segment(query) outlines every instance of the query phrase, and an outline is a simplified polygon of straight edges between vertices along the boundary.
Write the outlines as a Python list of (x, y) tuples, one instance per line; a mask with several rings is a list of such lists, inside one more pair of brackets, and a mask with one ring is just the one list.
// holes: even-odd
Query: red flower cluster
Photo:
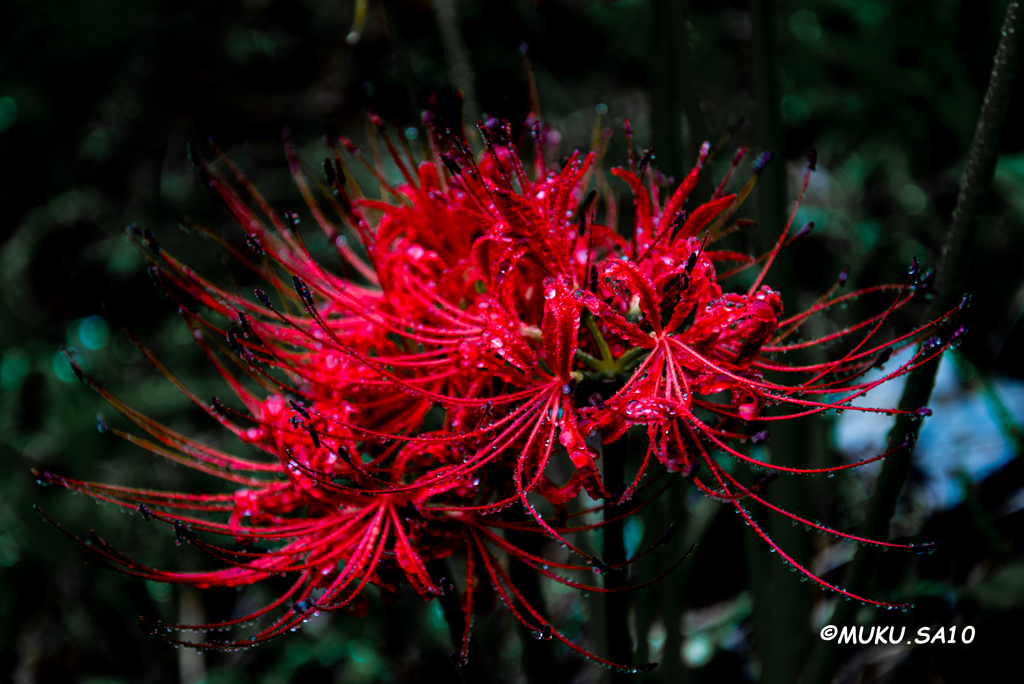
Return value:
[[(598, 163), (602, 149), (553, 165), (544, 162), (546, 128), (529, 121), (535, 147), (529, 171), (518, 156), (509, 124), (492, 119), (479, 127), (486, 150), (477, 154), (462, 137), (435, 126), (428, 115), (430, 154), (418, 163), (409, 148), (399, 153), (378, 120), (373, 120), (404, 182), (397, 188), (346, 139), (330, 140), (324, 179), (307, 171), (286, 139), (286, 158), (315, 220), (338, 250), (343, 276), (311, 258), (293, 218), (275, 214), (244, 174), (211, 143), (217, 165), (192, 152), (198, 171), (247, 235), (249, 253), (217, 240), (276, 293), (256, 289), (254, 301), (217, 286), (159, 249), (149, 232), (129, 229), (201, 347), (245, 408), (197, 398), (140, 345), (144, 353), (183, 393), (242, 441), (265, 451), (270, 460), (246, 460), (181, 435), (126, 406), (79, 369), (80, 375), (146, 436), (100, 425), (104, 429), (165, 458), (220, 478), (233, 492), (190, 494), (118, 487), (38, 473), (36, 477), (123, 506), (175, 528), (179, 543), (193, 543), (224, 563), (224, 569), (192, 573), (165, 572), (141, 564), (94, 537), (88, 549), (108, 564), (137, 578), (202, 587), (246, 585), (288, 572), (297, 576), (291, 588), (270, 605), (242, 618), (208, 625), (144, 624), (170, 642), (210, 649), (236, 650), (290, 631), (321, 610), (365, 615), (367, 584), (392, 601), (406, 585), (427, 600), (455, 590), (433, 570), (436, 561), (456, 554), (464, 563), (462, 662), (466, 658), (473, 613), (488, 613), (499, 599), (536, 638), (556, 638), (597, 663), (618, 668), (567, 639), (514, 585), (500, 557), (525, 564), (549, 579), (594, 593), (610, 590), (561, 576), (557, 571), (613, 572), (645, 555), (611, 565), (569, 538), (640, 510), (663, 490), (650, 486), (666, 472), (690, 478), (703, 494), (730, 504), (795, 569), (827, 588), (875, 605), (825, 582), (791, 559), (759, 529), (742, 502), (753, 501), (820, 531), (881, 546), (901, 546), (846, 535), (774, 507), (719, 464), (723, 457), (786, 473), (826, 473), (878, 460), (887, 454), (834, 468), (807, 470), (766, 464), (741, 451), (741, 443), (766, 439), (762, 424), (850, 406), (852, 399), (940, 354), (952, 340), (923, 345), (910, 361), (875, 381), (863, 377), (894, 352), (923, 340), (937, 321), (882, 344), (872, 340), (887, 318), (921, 291), (920, 277), (835, 297), (835, 287), (808, 310), (784, 319), (782, 297), (762, 281), (780, 249), (810, 228), (792, 235), (788, 224), (770, 252), (758, 258), (709, 248), (746, 222), (733, 219), (770, 155), (755, 160), (750, 178), (736, 194), (725, 194), (746, 153), (741, 149), (709, 202), (684, 209), (709, 156), (709, 145), (677, 189), (664, 198), (647, 155), (611, 172), (632, 190), (635, 212), (629, 238), (596, 221), (600, 192), (609, 216), (615, 201)], [(787, 342), (810, 316), (866, 294), (887, 295), (892, 302), (874, 316), (818, 340)], [(641, 466), (624, 483), (604, 478), (599, 459), (619, 458), (630, 428), (647, 433)], [(816, 344), (859, 338), (840, 359), (814, 366), (785, 365), (775, 356)], [(164, 631), (242, 626), (266, 618), (251, 637), (194, 644), (173, 638)], [(551, 536), (583, 560), (574, 564), (538, 556), (510, 540), (531, 534)], [(353, 181), (337, 142), (377, 178), (384, 200), (366, 198)], [(723, 293), (722, 278), (761, 266), (748, 291)], [(572, 525), (572, 519), (603, 508), (604, 522)], [(584, 491), (603, 506), (567, 508)], [(204, 538), (226, 536), (236, 547), (223, 549)], [(527, 512), (518, 518), (498, 513), (514, 504)], [(573, 473), (564, 483), (551, 480), (556, 470)], [(665, 468), (644, 482), (654, 460)]]

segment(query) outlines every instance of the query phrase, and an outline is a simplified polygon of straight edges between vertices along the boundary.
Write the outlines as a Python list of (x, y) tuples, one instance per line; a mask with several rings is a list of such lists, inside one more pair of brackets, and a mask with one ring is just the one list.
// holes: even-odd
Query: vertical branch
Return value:
[[(606, 632), (608, 644), (609, 660), (626, 665), (631, 664), (631, 641), (628, 628), (630, 598), (626, 592), (605, 593)], [(625, 466), (628, 453), (628, 435), (624, 435), (617, 440), (603, 447), (605, 484), (612, 493), (621, 492), (625, 479)], [(608, 566), (626, 561), (623, 533), (623, 520), (608, 523), (603, 529), (603, 560)], [(605, 587), (610, 588), (625, 587), (628, 583), (628, 569), (623, 569), (605, 574)], [(632, 676), (612, 671), (609, 676), (612, 684), (624, 683), (631, 680)], [(620, 515), (624, 511), (618, 506), (608, 506), (604, 509), (606, 518)]]
[[(978, 231), (981, 204), (990, 187), (998, 156), (999, 146), (1020, 61), (1018, 36), (1022, 28), (1022, 13), (1019, 0), (1011, 0), (1008, 5), (994, 62), (963, 176), (949, 231), (940, 256), (937, 275), (939, 293), (931, 310), (947, 310), (954, 305), (967, 281), (972, 246)], [(890, 449), (899, 444), (909, 435), (908, 446), (885, 459), (869, 509), (863, 535), (878, 539), (887, 539), (891, 520), (911, 465), (914, 444), (922, 423), (900, 415), (887, 438)], [(920, 367), (909, 376), (899, 404), (900, 409), (912, 410), (925, 405), (930, 397), (939, 363), (938, 358)], [(846, 575), (845, 589), (859, 594), (877, 566), (877, 556), (865, 547), (859, 549)], [(838, 666), (838, 648), (821, 646), (811, 664), (809, 682), (829, 682)], [(854, 615), (852, 603), (839, 602), (832, 620), (834, 624), (850, 624)]]
[(408, 101), (410, 121), (416, 121), (419, 110), (419, 106), (415, 83), (414, 73), (407, 45), (399, 29), (398, 20), (398, 11), (394, 0), (383, 0), (383, 5), (387, 22), (388, 31), (396, 50), (400, 75), (405, 87), (406, 95)]
[[(695, 160), (701, 144), (710, 136), (701, 108), (687, 23), (688, 3), (684, 0), (652, 0), (652, 39), (653, 45), (651, 66), (652, 120), (653, 145), (656, 151), (658, 167), (667, 174), (679, 178)], [(688, 139), (683, 140), (683, 119), (684, 115), (689, 129)], [(704, 197), (711, 190), (704, 188), (705, 192), (698, 190), (695, 196)]]
[(751, 0), (750, 7), (753, 35), (753, 74), (758, 105), (755, 133), (758, 142), (761, 146), (774, 152), (777, 162), (766, 167), (760, 178), (761, 189), (756, 196), (759, 232), (767, 240), (774, 240), (782, 226), (785, 201), (785, 156), (780, 107), (781, 103), (781, 82), (776, 31), (776, 13), (774, 0)]
[[(663, 672), (663, 681), (684, 684), (695, 679), (692, 673), (682, 667), (681, 652), (683, 639), (682, 630), (682, 619), (689, 607), (686, 591), (695, 562), (687, 562), (678, 568), (665, 589), (664, 616), (666, 627), (666, 637), (663, 660), (659, 665), (657, 672)], [(666, 508), (675, 516), (668, 519), (678, 521), (684, 530), (675, 534), (669, 545), (668, 559), (675, 560), (695, 545), (701, 543), (716, 516), (722, 508), (721, 503), (704, 497), (690, 513), (686, 505), (686, 489), (678, 490), (670, 495), (671, 490), (665, 494)]]
[(1021, 10), (1019, 0), (1011, 0), (1008, 5), (987, 90), (983, 102), (951, 221), (951, 226), (939, 260), (937, 276), (939, 291), (944, 293), (946, 303), (959, 297), (957, 286), (962, 286), (966, 280), (965, 271), (969, 264), (969, 251), (965, 242), (971, 230), (980, 220), (979, 206), (990, 187), (998, 159), (999, 147), (1020, 61), (1017, 32), (1021, 30)]
[[(748, 529), (744, 535), (750, 586), (754, 603), (753, 620), (756, 648), (762, 664), (761, 682), (767, 684), (796, 682), (801, 668), (801, 658), (808, 646), (807, 618), (811, 611), (811, 596), (808, 585), (794, 581), (794, 577), (757, 535)], [(808, 455), (824, 452), (825, 435), (821, 425), (801, 425), (780, 423), (773, 423), (771, 446), (771, 462), (786, 466), (809, 467)], [(807, 564), (811, 539), (804, 531), (780, 516), (761, 515), (760, 525), (776, 543), (785, 548), (802, 564)], [(808, 482), (795, 478), (780, 478), (767, 489), (765, 496), (773, 504), (782, 509), (806, 514), (808, 507)]]
[[(696, 160), (699, 150), (704, 141), (709, 140), (710, 136), (701, 106), (697, 82), (695, 60), (692, 49), (692, 38), (688, 24), (689, 5), (687, 0), (672, 4), (678, 8), (678, 15), (675, 21), (680, 33), (681, 43), (679, 51), (681, 100), (689, 128), (689, 136), (685, 149), (684, 169)], [(697, 196), (704, 197), (704, 193)]]
[[(452, 87), (462, 92), (463, 98), (465, 120), (472, 123), (477, 121), (480, 112), (475, 91), (475, 77), (460, 33), (455, 0), (432, 0), (432, 4), (441, 34), (442, 45), (449, 67), (450, 78)], [(471, 124), (468, 128), (473, 129)]]
[(682, 131), (683, 110), (681, 104), (679, 41), (678, 3), (668, 0), (654, 0), (651, 4), (652, 40), (654, 48), (651, 52), (650, 64), (652, 109), (651, 113), (652, 141), (658, 168), (669, 175), (678, 176), (682, 173), (682, 154), (683, 150)]
[[(542, 682), (553, 677), (556, 670), (556, 663), (552, 653), (552, 641), (524, 638), (523, 667), (527, 683)], [(540, 575), (532, 568), (514, 558), (510, 558), (508, 570), (511, 580), (527, 603), (539, 610), (544, 610), (545, 603), (541, 592)], [(506, 530), (506, 537), (511, 544), (532, 555), (542, 556), (546, 537), (542, 535), (510, 530)], [(511, 522), (520, 522), (532, 520), (519, 506), (514, 506), (505, 511), (504, 520)]]
[[(793, 581), (792, 576), (760, 539), (748, 531), (745, 537), (749, 581), (754, 602), (753, 621), (756, 646), (762, 666), (762, 683), (771, 684), (796, 681), (801, 668), (801, 656), (807, 645), (806, 619), (810, 611), (810, 595), (805, 585)], [(777, 13), (775, 0), (751, 0), (750, 7), (753, 32), (753, 73), (758, 105), (754, 128), (757, 144), (775, 153), (775, 162), (767, 167), (761, 177), (763, 186), (757, 196), (758, 233), (761, 241), (772, 245), (784, 225), (786, 201), (786, 158), (780, 108), (782, 93), (777, 31)], [(777, 423), (772, 426), (771, 462), (789, 466), (806, 467), (808, 454), (820, 452), (825, 441), (823, 426), (819, 423), (796, 425)], [(783, 519), (768, 514), (760, 524), (776, 542), (792, 551), (798, 560), (806, 562), (810, 541), (806, 535)], [(804, 511), (808, 508), (806, 482), (790, 478), (780, 478), (766, 494), (772, 503), (786, 510)], [(801, 284), (795, 270), (778, 261), (772, 276), (772, 287), (785, 292), (796, 292)], [(785, 262), (790, 255), (781, 255)]]
[[(695, 161), (701, 144), (709, 138), (708, 127), (701, 108), (688, 25), (689, 6), (687, 0), (653, 0), (651, 7), (651, 32), (653, 45), (651, 71), (653, 145), (656, 151), (658, 168), (678, 181)], [(689, 681), (689, 673), (683, 670), (680, 658), (681, 634), (681, 618), (687, 607), (686, 592), (691, 564), (684, 564), (666, 585), (639, 594), (633, 600), (646, 602), (644, 613), (649, 620), (640, 621), (641, 606), (637, 606), (637, 626), (647, 626), (650, 618), (661, 614), (666, 630), (665, 641), (658, 671), (664, 681), (678, 682)], [(671, 562), (685, 551), (696, 539), (701, 537), (707, 523), (694, 535), (695, 526), (686, 506), (686, 497), (677, 492), (675, 496), (664, 495), (656, 510), (668, 521), (677, 521), (687, 532), (677, 533), (663, 553), (662, 561)], [(699, 198), (707, 198), (713, 189), (706, 173), (701, 179), (692, 196)], [(646, 637), (641, 629), (636, 636), (642, 644)], [(688, 135), (683, 137), (683, 116), (687, 123)]]

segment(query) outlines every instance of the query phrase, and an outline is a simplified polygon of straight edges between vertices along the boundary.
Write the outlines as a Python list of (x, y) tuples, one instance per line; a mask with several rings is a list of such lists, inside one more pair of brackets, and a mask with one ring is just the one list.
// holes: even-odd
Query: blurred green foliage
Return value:
[[(0, 672), (16, 681), (399, 682), (456, 680), (444, 618), (436, 606), (408, 597), (387, 609), (376, 600), (368, 618), (321, 618), (291, 637), (239, 655), (183, 655), (135, 628), (139, 614), (171, 620), (190, 609), (215, 619), (261, 603), (276, 587), (197, 593), (138, 582), (83, 564), (84, 552), (31, 512), (33, 502), (80, 536), (92, 527), (117, 547), (158, 567), (190, 569), (206, 563), (188, 547), (174, 547), (171, 531), (63, 492), (33, 486), (30, 468), (132, 486), (201, 491), (209, 482), (96, 431), (97, 414), (113, 421), (115, 412), (79, 384), (58, 349), (65, 344), (86, 369), (129, 404), (179, 431), (239, 451), (144, 361), (119, 327), (132, 327), (178, 376), (203, 397), (225, 392), (121, 231), (131, 221), (153, 229), (164, 247), (203, 273), (226, 274), (233, 268), (210, 242), (178, 229), (178, 215), (229, 231), (226, 219), (197, 181), (185, 156), (186, 141), (213, 135), (282, 211), (303, 206), (286, 172), (279, 136), (287, 124), (311, 162), (322, 156), (319, 135), (342, 132), (364, 141), (364, 109), (412, 127), (431, 96), (449, 113), (456, 105), (453, 89), (471, 84), (476, 111), (521, 122), (530, 107), (519, 47), (527, 42), (544, 116), (563, 136), (562, 152), (588, 146), (597, 113), (617, 131), (607, 161), (623, 164), (622, 118), (631, 118), (640, 147), (656, 146), (656, 165), (678, 179), (693, 161), (703, 131), (713, 142), (742, 117), (746, 120), (712, 167), (719, 176), (734, 147), (766, 148), (765, 105), (759, 92), (757, 28), (774, 35), (779, 97), (770, 107), (781, 123), (771, 173), (790, 186), (808, 148), (818, 148), (820, 164), (797, 222), (815, 221), (815, 234), (794, 247), (783, 263), (787, 309), (809, 304), (849, 264), (856, 286), (899, 280), (912, 256), (934, 265), (951, 212), (1005, 8), (1002, 1), (761, 0), (762, 15), (743, 2), (548, 0), (370, 0), (364, 30), (352, 43), (353, 3), (310, 0), (195, 1), (11, 0), (0, 7), (0, 152), (7, 172), (0, 186), (0, 350)], [(1019, 459), (983, 482), (968, 482), (964, 504), (924, 516), (912, 479), (893, 529), (903, 539), (940, 541), (940, 553), (909, 562), (891, 554), (877, 581), (881, 590), (916, 595), (917, 611), (884, 624), (931, 625), (975, 624), (980, 635), (970, 647), (917, 647), (890, 653), (848, 647), (841, 681), (957, 681), (1008, 661), (1024, 623), (1021, 511), (1005, 508), (1024, 483)], [(680, 485), (626, 529), (628, 548), (650, 544), (674, 515), (686, 524), (671, 548), (635, 572), (645, 580), (693, 541), (702, 541), (695, 556), (665, 582), (635, 595), (629, 630), (636, 661), (662, 660), (662, 667), (637, 681), (775, 681), (751, 626), (759, 611), (758, 557), (737, 519)], [(975, 304), (962, 354), (978, 377), (1024, 377), (1024, 229), (1024, 102), (1018, 87), (968, 280)], [(845, 528), (861, 522), (870, 479), (799, 480), (799, 513)], [(523, 681), (526, 634), (501, 612), (476, 624), (486, 669), (495, 682)], [(555, 619), (603, 653), (600, 604), (555, 586), (544, 589)], [(798, 659), (808, 655), (834, 601), (792, 578), (772, 585), (782, 600), (806, 604)], [(837, 580), (849, 553), (808, 532), (797, 554)], [(603, 674), (561, 650), (552, 654), (560, 681), (600, 681)], [(755, 251), (775, 238), (763, 227), (732, 238), (734, 248)], [(823, 442), (811, 456), (820, 462), (838, 462), (838, 452)], [(460, 54), (471, 73), (456, 73)]]

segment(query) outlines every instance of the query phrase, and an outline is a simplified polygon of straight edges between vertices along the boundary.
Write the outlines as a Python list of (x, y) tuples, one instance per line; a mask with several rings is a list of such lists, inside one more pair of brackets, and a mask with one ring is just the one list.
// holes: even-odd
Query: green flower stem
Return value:
[(580, 350), (576, 350), (574, 358), (595, 370), (597, 373), (584, 373), (576, 372), (577, 380), (600, 380), (617, 379), (623, 382), (628, 379), (632, 371), (643, 359), (650, 350), (640, 347), (636, 347), (629, 350), (617, 359), (601, 360), (595, 358), (589, 354)]
[(574, 356), (575, 360), (579, 361), (601, 374), (606, 374), (609, 370), (606, 364), (602, 361), (581, 350), (577, 349)]
[(610, 349), (595, 321), (589, 311), (585, 311), (583, 315), (584, 321), (594, 340), (600, 352), (603, 363), (607, 366), (612, 366), (614, 362)]
[(649, 350), (641, 347), (636, 347), (627, 351), (617, 360), (615, 369), (617, 373), (627, 373), (640, 363)]

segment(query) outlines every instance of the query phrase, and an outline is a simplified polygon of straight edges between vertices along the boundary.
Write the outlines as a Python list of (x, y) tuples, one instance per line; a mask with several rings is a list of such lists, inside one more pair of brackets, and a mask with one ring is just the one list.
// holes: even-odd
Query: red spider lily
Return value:
[[(392, 601), (406, 584), (426, 600), (455, 589), (432, 569), (434, 561), (457, 554), (465, 562), (464, 627), (457, 659), (465, 663), (473, 615), (489, 612), (499, 598), (535, 637), (554, 638), (603, 665), (620, 668), (571, 642), (522, 596), (499, 559), (503, 555), (565, 585), (596, 592), (616, 591), (565, 578), (553, 570), (610, 572), (640, 559), (609, 565), (568, 538), (640, 510), (667, 487), (645, 479), (653, 456), (670, 473), (683, 473), (708, 497), (728, 502), (787, 563), (823, 587), (876, 606), (903, 607), (853, 595), (820, 579), (786, 555), (756, 524), (742, 503), (747, 499), (820, 531), (883, 547), (904, 547), (841, 533), (777, 508), (727, 472), (710, 450), (777, 473), (829, 473), (880, 460), (889, 453), (834, 468), (804, 469), (771, 465), (744, 454), (736, 443), (766, 438), (756, 424), (843, 409), (899, 414), (899, 409), (851, 407), (853, 399), (941, 354), (962, 332), (923, 344), (911, 359), (877, 380), (864, 377), (896, 351), (916, 345), (956, 311), (884, 343), (874, 338), (893, 312), (908, 305), (925, 287), (916, 271), (905, 284), (878, 286), (836, 297), (834, 287), (808, 310), (784, 319), (781, 295), (762, 282), (780, 249), (809, 230), (789, 235), (801, 197), (771, 252), (757, 258), (709, 247), (746, 223), (733, 219), (770, 155), (761, 155), (738, 193), (724, 193), (746, 153), (741, 149), (711, 200), (688, 211), (683, 208), (708, 160), (709, 145), (679, 187), (664, 200), (647, 162), (611, 170), (631, 187), (635, 209), (630, 239), (597, 222), (594, 183), (612, 203), (598, 160), (603, 150), (573, 154), (560, 170), (544, 162), (545, 129), (535, 121), (529, 128), (536, 144), (530, 171), (520, 161), (507, 123), (492, 120), (480, 126), (484, 153), (427, 120), (432, 153), (418, 164), (409, 148), (399, 153), (378, 119), (373, 120), (404, 182), (396, 187), (346, 139), (330, 140), (325, 181), (307, 172), (286, 136), (285, 151), (293, 176), (316, 222), (336, 246), (344, 276), (315, 261), (293, 222), (280, 218), (233, 163), (210, 143), (216, 165), (191, 152), (198, 171), (244, 232), (255, 259), (200, 225), (277, 294), (256, 290), (256, 302), (208, 281), (158, 247), (148, 231), (128, 230), (205, 353), (244, 406), (244, 411), (199, 399), (137, 341), (139, 348), (170, 381), (221, 425), (271, 458), (248, 461), (181, 435), (130, 408), (76, 367), (79, 374), (142, 433), (100, 427), (158, 455), (230, 482), (231, 494), (187, 494), (112, 486), (41, 473), (36, 476), (174, 526), (179, 543), (193, 543), (226, 565), (209, 573), (164, 572), (136, 562), (94, 536), (88, 548), (102, 563), (147, 580), (200, 586), (241, 586), (289, 572), (298, 576), (289, 590), (268, 606), (242, 618), (208, 625), (144, 624), (150, 630), (219, 629), (268, 620), (251, 637), (195, 644), (160, 635), (177, 644), (230, 651), (286, 633), (322, 610), (365, 615), (368, 583)], [(866, 295), (888, 295), (892, 302), (879, 313), (823, 338), (795, 343), (787, 341), (810, 316)], [(610, 445), (641, 425), (649, 443), (637, 473), (625, 483), (604, 481), (597, 444)], [(825, 364), (789, 365), (774, 360), (779, 354), (858, 337), (843, 356)], [(512, 544), (510, 532), (551, 536), (584, 562), (555, 562)], [(365, 198), (347, 171), (342, 146), (376, 177), (384, 200)], [(720, 279), (761, 265), (746, 293), (723, 293)], [(567, 504), (583, 491), (605, 504), (569, 514)], [(561, 485), (549, 479), (559, 460), (574, 473)], [(494, 515), (514, 504), (525, 507), (525, 521)], [(570, 520), (601, 509), (603, 522), (571, 525)], [(204, 540), (208, 534), (229, 537), (238, 547), (230, 550)], [(615, 511), (641, 491), (643, 501)]]

